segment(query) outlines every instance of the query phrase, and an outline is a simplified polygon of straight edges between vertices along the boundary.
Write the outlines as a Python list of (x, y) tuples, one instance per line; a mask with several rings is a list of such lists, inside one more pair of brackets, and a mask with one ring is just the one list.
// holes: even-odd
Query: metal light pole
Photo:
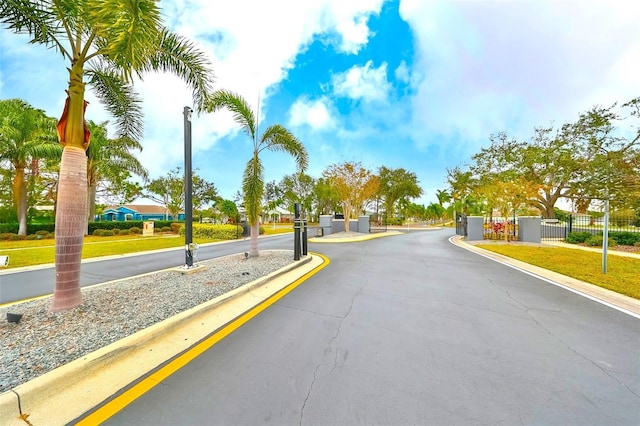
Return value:
[(185, 168), (185, 183), (184, 187), (185, 195), (185, 266), (187, 269), (193, 267), (193, 256), (192, 249), (193, 245), (192, 236), (192, 165), (191, 132), (191, 119), (192, 111), (190, 107), (185, 106), (183, 111), (184, 119), (184, 146)]

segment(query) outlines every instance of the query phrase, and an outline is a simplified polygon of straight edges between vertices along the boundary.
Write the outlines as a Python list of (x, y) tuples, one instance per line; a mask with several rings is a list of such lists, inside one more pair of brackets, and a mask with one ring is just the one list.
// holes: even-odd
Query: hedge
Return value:
[[(242, 237), (243, 227), (239, 225), (233, 225), (227, 224), (223, 225), (203, 224), (194, 223), (192, 229), (193, 237), (209, 239), (224, 240), (233, 240)], [(181, 236), (185, 236), (185, 228), (183, 224), (179, 231)]]

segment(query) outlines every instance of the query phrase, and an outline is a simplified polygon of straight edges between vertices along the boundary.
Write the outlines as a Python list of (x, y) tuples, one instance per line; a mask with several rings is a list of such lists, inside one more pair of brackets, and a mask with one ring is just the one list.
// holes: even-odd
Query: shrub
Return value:
[(130, 227), (129, 230), (131, 234), (141, 234), (142, 231), (141, 230), (139, 227)]
[(259, 235), (263, 235), (265, 232), (265, 231), (264, 227), (260, 226), (259, 229)]
[(25, 240), (37, 240), (39, 236), (38, 234), (30, 234), (25, 237)]
[(15, 235), (17, 234), (13, 233), (1, 233), (0, 236), (0, 240), (11, 240), (14, 234)]
[(177, 233), (181, 232), (181, 230), (184, 225), (182, 223), (178, 223), (174, 222), (170, 224), (171, 230), (172, 232)]
[[(603, 244), (603, 236), (601, 235), (592, 235), (590, 238), (585, 241), (585, 245), (592, 247), (601, 247)], [(608, 244), (607, 244), (609, 247), (617, 245), (616, 241), (612, 238), (608, 238)]]
[(391, 218), (387, 218), (386, 223), (386, 225), (391, 226), (401, 226), (403, 223), (403, 218), (393, 217)]
[(95, 229), (92, 233), (92, 235), (97, 236), (102, 236), (105, 231), (104, 229)]
[(16, 241), (20, 240), (24, 240), (25, 238), (25, 236), (16, 234), (11, 234), (10, 240)]
[(42, 235), (42, 236), (46, 235), (50, 233), (48, 230), (39, 230), (34, 233), (37, 235)]
[(572, 232), (567, 236), (566, 241), (567, 243), (576, 244), (581, 243), (585, 243), (586, 241), (587, 240), (593, 236), (593, 234), (589, 232), (583, 231), (585, 232)]
[(119, 235), (121, 230), (118, 228), (114, 228), (110, 231), (112, 231), (114, 235)]
[[(201, 224), (193, 224), (193, 237), (221, 240), (231, 240), (236, 239), (240, 236), (242, 236), (242, 227), (237, 225), (223, 225)], [(179, 231), (180, 236), (185, 236), (185, 229), (182, 225)]]
[(113, 230), (105, 230), (102, 234), (102, 236), (106, 237), (110, 236), (114, 236), (115, 235)]
[(44, 234), (43, 239), (53, 239), (55, 238), (55, 234), (53, 233), (49, 233), (45, 235)]
[(636, 232), (622, 231), (624, 232), (609, 232), (609, 238), (615, 239), (618, 244), (631, 246), (640, 241), (640, 233)]
[(130, 233), (131, 232), (127, 229), (122, 229), (124, 230), (120, 230), (118, 235), (129, 235)]
[(173, 232), (173, 230), (171, 226), (162, 226), (164, 227), (160, 228), (160, 232)]

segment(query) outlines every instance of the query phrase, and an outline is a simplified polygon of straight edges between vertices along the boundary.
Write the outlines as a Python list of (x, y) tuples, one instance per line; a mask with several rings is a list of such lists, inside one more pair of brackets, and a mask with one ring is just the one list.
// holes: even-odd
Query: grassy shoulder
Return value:
[[(138, 235), (118, 235), (106, 237), (100, 236), (85, 236), (82, 255), (83, 259), (107, 256), (128, 254), (146, 251), (184, 247), (185, 239), (175, 234), (157, 234), (145, 237)], [(55, 257), (55, 241), (51, 239), (44, 239), (40, 240), (0, 241), (0, 254), (10, 256), (9, 269), (14, 268), (54, 263)], [(264, 235), (272, 235), (293, 232), (293, 226), (264, 227)], [(198, 244), (202, 244), (223, 241), (219, 239), (196, 238), (193, 241)]]
[(615, 255), (608, 255), (607, 260), (607, 274), (602, 274), (602, 253), (559, 247), (546, 247), (509, 244), (493, 244), (478, 244), (477, 247), (503, 255), (586, 282), (635, 298), (640, 300), (640, 259)]

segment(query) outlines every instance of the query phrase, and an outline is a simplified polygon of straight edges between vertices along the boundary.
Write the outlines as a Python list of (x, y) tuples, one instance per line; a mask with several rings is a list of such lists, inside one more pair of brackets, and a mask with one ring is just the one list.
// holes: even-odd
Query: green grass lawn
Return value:
[(607, 273), (602, 275), (602, 254), (600, 253), (560, 247), (543, 247), (512, 244), (479, 244), (477, 247), (510, 257), (549, 270), (608, 289), (640, 300), (640, 259), (620, 256), (610, 254), (607, 258)]
[[(173, 234), (157, 234), (153, 236), (143, 237), (139, 235), (134, 235), (105, 237), (97, 236), (85, 236), (82, 255), (83, 259), (105, 256), (127, 254), (145, 251), (171, 248), (184, 247), (185, 242), (184, 238)], [(0, 241), (0, 254), (10, 256), (9, 268), (13, 268), (53, 263), (55, 256), (55, 243), (53, 239), (45, 239), (41, 240)], [(279, 234), (293, 232), (293, 224), (278, 225), (274, 230), (273, 226), (263, 226), (266, 235)], [(194, 238), (194, 243), (201, 244), (215, 242), (220, 240)]]

